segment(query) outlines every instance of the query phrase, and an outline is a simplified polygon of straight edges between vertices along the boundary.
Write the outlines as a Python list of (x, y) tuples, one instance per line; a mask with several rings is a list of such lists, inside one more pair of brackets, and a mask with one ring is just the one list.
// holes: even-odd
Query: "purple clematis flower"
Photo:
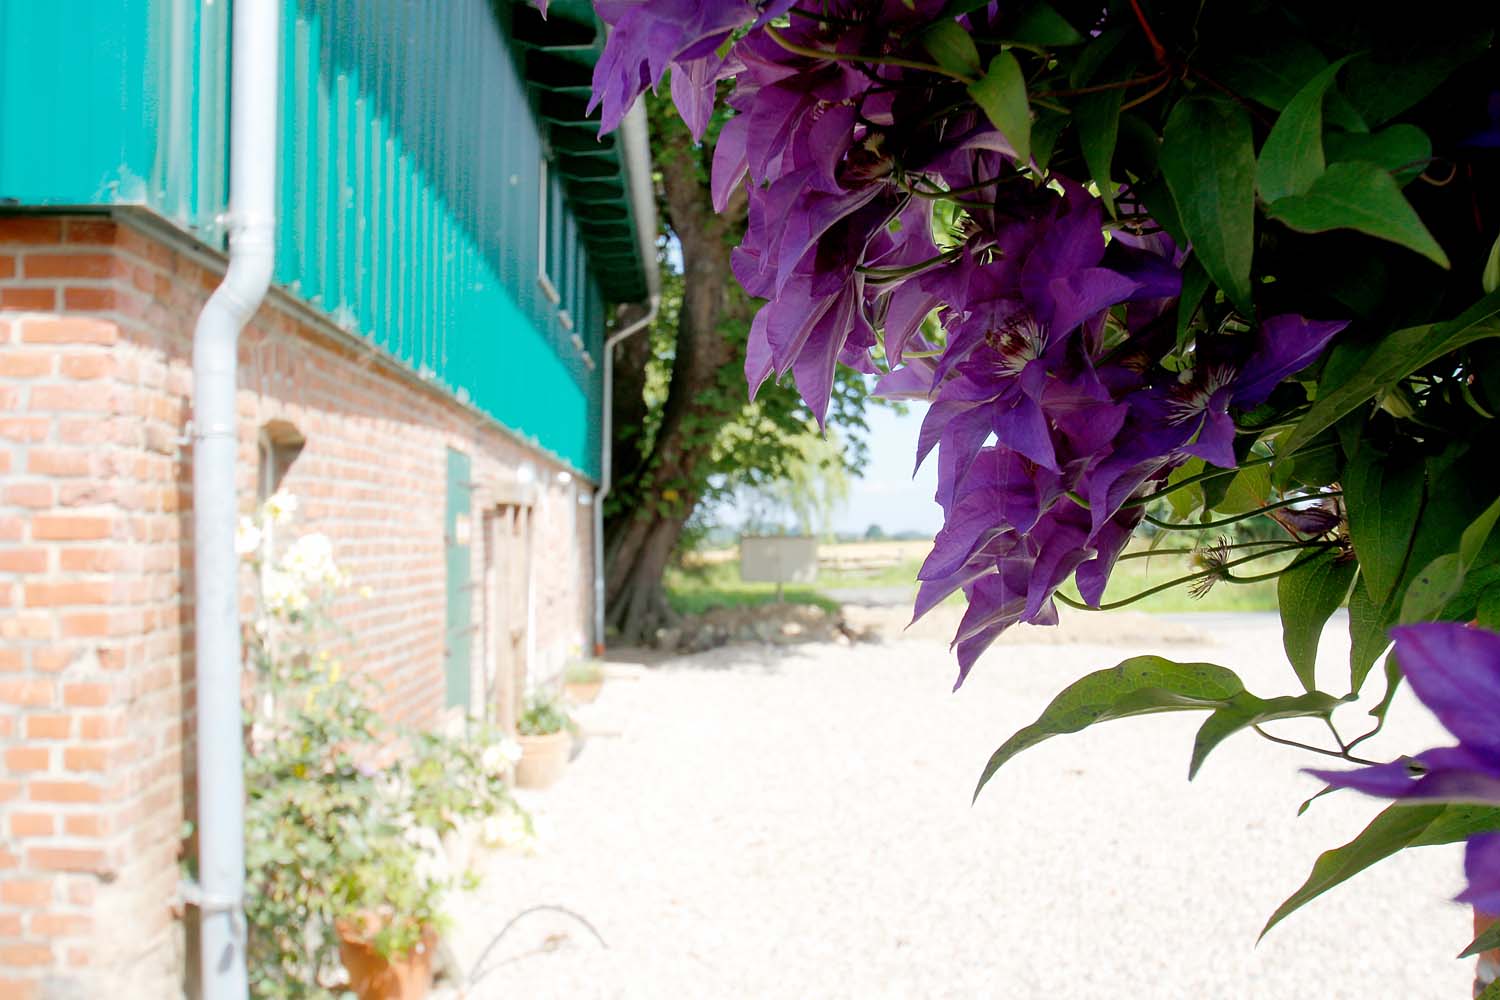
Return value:
[[(1413, 690), (1459, 741), (1459, 745), (1429, 750), (1410, 758), (1347, 772), (1313, 770), (1309, 772), (1335, 786), (1408, 802), (1441, 801), (1500, 805), (1500, 634), (1454, 622), (1434, 622), (1392, 628), (1394, 653)], [(1485, 833), (1469, 838), (1465, 864), (1469, 887), (1459, 898), (1485, 912), (1500, 913), (1500, 833)]]
[(613, 132), (638, 97), (647, 89), (657, 89), (669, 66), (690, 67), (696, 61), (715, 60), (711, 72), (689, 67), (682, 88), (674, 84), (673, 97), (698, 138), (711, 110), (718, 69), (726, 62), (718, 52), (736, 28), (759, 18), (761, 23), (788, 10), (795, 0), (768, 0), (763, 5), (746, 0), (596, 0), (595, 7), (600, 18), (612, 28), (593, 76), (593, 95), (588, 106), (589, 113), (602, 104), (601, 133)]

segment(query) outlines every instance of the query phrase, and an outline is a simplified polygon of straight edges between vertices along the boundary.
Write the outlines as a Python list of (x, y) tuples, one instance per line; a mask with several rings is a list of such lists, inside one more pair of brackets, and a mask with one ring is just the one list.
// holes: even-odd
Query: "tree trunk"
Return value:
[[(664, 191), (663, 215), (680, 243), (683, 262), (683, 297), (678, 318), (671, 378), (659, 425), (649, 448), (642, 448), (639, 433), (645, 415), (643, 369), (650, 350), (647, 336), (641, 336), (619, 357), (617, 391), (614, 401), (616, 484), (606, 523), (606, 620), (623, 642), (649, 641), (657, 629), (673, 620), (662, 586), (664, 572), (699, 497), (698, 466), (712, 451), (716, 429), (739, 411), (720, 413), (704, 403), (705, 391), (715, 386), (725, 365), (736, 361), (736, 349), (719, 331), (730, 306), (733, 278), (729, 265), (729, 250), (744, 221), (743, 195), (722, 216), (713, 212), (701, 150), (681, 147), (657, 150)], [(734, 309), (746, 308), (744, 297), (734, 296)]]

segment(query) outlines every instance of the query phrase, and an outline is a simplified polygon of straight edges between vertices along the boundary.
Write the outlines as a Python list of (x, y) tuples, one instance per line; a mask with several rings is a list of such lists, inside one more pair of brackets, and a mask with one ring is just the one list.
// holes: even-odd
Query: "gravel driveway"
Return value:
[[(1322, 799), (1300, 819), (1295, 808), (1319, 785), (1296, 771), (1309, 756), (1242, 734), (1218, 749), (1192, 786), (1184, 779), (1196, 715), (1117, 721), (1042, 745), (1020, 756), (970, 805), (973, 783), (993, 746), (1033, 718), (1067, 680), (1141, 652), (1224, 663), (1263, 696), (1294, 691), (1273, 618), (1216, 616), (1199, 627), (1174, 618), (1175, 641), (1150, 648), (1133, 632), (1129, 647), (1086, 643), (996, 646), (957, 694), (950, 691), (955, 667), (943, 644), (917, 639), (848, 646), (732, 647), (643, 669), (617, 666), (600, 700), (580, 716), (590, 738), (560, 785), (525, 798), (547, 830), (540, 854), (495, 856), (481, 892), (466, 900), (452, 941), (467, 967), (508, 920), (534, 904), (561, 904), (596, 928), (607, 949), (572, 915), (546, 910), (522, 917), (489, 953), (486, 973), (465, 994), (473, 998), (714, 997), (1276, 998), (1413, 1000), (1468, 997), (1472, 965), (1452, 958), (1469, 941), (1468, 911), (1448, 901), (1461, 886), (1461, 850), (1432, 847), (1386, 862), (1298, 912), (1255, 945), (1265, 917), (1303, 880), (1319, 850), (1347, 841), (1381, 806), (1348, 793)], [(1394, 708), (1390, 736), (1367, 745), (1376, 757), (1440, 743), (1441, 728), (1405, 697)], [(1335, 677), (1345, 661), (1342, 629), (1329, 627), (1321, 663)], [(1316, 740), (1319, 730), (1287, 723), (1282, 731)], [(1363, 712), (1351, 706), (1346, 728), (1357, 732)]]

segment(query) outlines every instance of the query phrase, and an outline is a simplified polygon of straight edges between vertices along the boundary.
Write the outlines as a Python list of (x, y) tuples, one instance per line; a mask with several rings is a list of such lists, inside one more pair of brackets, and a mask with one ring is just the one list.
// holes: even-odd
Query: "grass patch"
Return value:
[[(667, 597), (673, 609), (683, 614), (700, 614), (715, 607), (752, 607), (775, 602), (774, 584), (741, 582), (738, 561), (733, 559), (668, 571), (666, 579)], [(1152, 613), (1276, 611), (1278, 606), (1275, 579), (1252, 584), (1217, 583), (1205, 597), (1194, 600), (1186, 586), (1175, 587), (1130, 605), (1127, 610)], [(825, 589), (883, 589), (907, 586), (915, 596), (920, 559), (905, 560), (874, 572), (855, 570), (823, 570), (814, 585), (787, 585), (783, 598), (789, 603), (810, 604), (835, 612), (839, 604), (821, 591)], [(1116, 563), (1105, 597), (1106, 602), (1119, 600), (1202, 569), (1190, 556), (1178, 554), (1129, 559)], [(1292, 557), (1288, 554), (1240, 566), (1234, 572), (1240, 575), (1256, 575), (1286, 566)], [(1077, 589), (1071, 580), (1062, 587), (1063, 594), (1078, 600)], [(1147, 546), (1136, 542), (1126, 552), (1144, 552)], [(949, 597), (950, 601), (963, 602), (961, 592)], [(1170, 539), (1163, 547), (1178, 547)], [(1247, 554), (1245, 550), (1234, 552), (1235, 557)]]
[[(676, 568), (669, 569), (665, 578), (667, 600), (672, 609), (681, 615), (699, 615), (717, 608), (747, 608), (776, 603), (776, 588), (774, 584), (745, 582), (739, 579), (739, 564), (736, 560), (697, 567), (687, 571)], [(784, 586), (782, 600), (786, 603), (816, 606), (833, 613), (839, 612), (840, 604), (813, 586), (794, 584)]]

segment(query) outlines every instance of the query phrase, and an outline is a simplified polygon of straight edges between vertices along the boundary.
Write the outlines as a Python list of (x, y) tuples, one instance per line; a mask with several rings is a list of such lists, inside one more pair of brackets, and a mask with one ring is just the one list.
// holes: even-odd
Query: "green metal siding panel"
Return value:
[(445, 706), (469, 706), (471, 689), (471, 663), (474, 634), (472, 561), (471, 466), (469, 456), (450, 447), (447, 451), (446, 504), (444, 527), (446, 612), (445, 633)]
[(215, 245), (221, 236), (217, 221), (225, 202), (227, 5), (181, 0), (54, 0), (0, 0), (0, 199), (21, 205), (62, 206), (144, 204)]
[[(281, 204), (277, 280), (437, 384), (472, 403), (590, 475), (597, 474), (600, 373), (583, 359), (584, 350), (597, 362), (602, 348), (603, 314), (599, 291), (559, 180), (541, 187), (542, 140), (518, 72), (487, 0), (449, 0), (441, 5), (394, 0), (286, 0)], [(555, 306), (537, 284), (542, 199), (549, 207), (548, 273), (563, 297)], [(568, 310), (575, 330), (564, 329), (558, 310)]]
[[(550, 172), (544, 192), (539, 167), (545, 148), (527, 88), (502, 29), (512, 9), (483, 0), (284, 0), (283, 91), (277, 282), (422, 375), (590, 475), (597, 475), (600, 374), (582, 355), (601, 358), (605, 315), (598, 276), (568, 203), (562, 170)], [(145, 205), (213, 246), (224, 246), (220, 218), (226, 207), (229, 3), (188, 0), (0, 0), (0, 198), (25, 206)], [(555, 306), (539, 289), (538, 230), (543, 202), (550, 206), (547, 272), (563, 297)], [(574, 321), (571, 332), (558, 320), (561, 309)]]

